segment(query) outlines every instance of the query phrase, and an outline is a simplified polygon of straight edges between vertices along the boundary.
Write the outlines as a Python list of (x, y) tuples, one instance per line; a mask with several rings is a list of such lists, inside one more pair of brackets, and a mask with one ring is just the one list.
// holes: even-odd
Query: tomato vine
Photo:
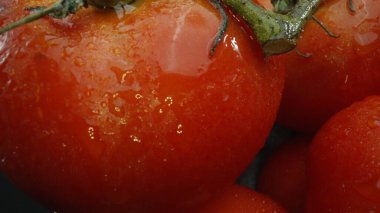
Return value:
[[(281, 12), (271, 11), (266, 10), (249, 0), (210, 0), (214, 7), (217, 8), (222, 18), (222, 22), (217, 36), (210, 50), (210, 55), (213, 55), (214, 51), (226, 29), (227, 23), (227, 16), (222, 5), (223, 4), (230, 8), (236, 14), (244, 20), (254, 32), (258, 41), (262, 47), (263, 51), (266, 56), (281, 54), (290, 51), (296, 47), (297, 40), (305, 24), (312, 16), (320, 4), (321, 0), (299, 0), (289, 12), (285, 14), (281, 14)], [(48, 7), (33, 8), (39, 10), (24, 18), (9, 25), (0, 30), (0, 34), (22, 25), (38, 19), (44, 16), (48, 15), (54, 18), (62, 18), (75, 13), (80, 9), (89, 5), (101, 8), (105, 8), (112, 7), (121, 2), (120, 0), (61, 0)], [(122, 4), (131, 4), (134, 0), (126, 0)]]

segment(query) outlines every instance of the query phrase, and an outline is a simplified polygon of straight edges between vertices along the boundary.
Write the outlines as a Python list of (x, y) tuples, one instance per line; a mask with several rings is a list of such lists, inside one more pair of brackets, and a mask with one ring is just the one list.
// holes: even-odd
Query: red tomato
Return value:
[[(209, 50), (220, 23), (218, 12), (206, 1), (178, 0), (145, 0), (132, 12), (121, 9), (116, 13), (112, 10), (87, 9), (63, 20), (42, 19), (1, 36), (0, 97), (0, 150), (1, 168), (19, 186), (56, 210), (96, 212), (156, 211), (179, 208), (184, 209), (204, 201), (235, 180), (262, 146), (275, 119), (284, 79), (282, 66), (276, 58), (264, 59), (258, 45), (250, 40), (237, 23), (231, 20), (227, 32), (214, 57), (209, 58)], [(1, 14), (2, 25), (25, 15), (23, 7), (34, 5), (46, 5), (48, 0), (23, 1), (0, 0), (5, 9)]]
[(310, 178), (308, 188), (306, 208), (307, 212), (376, 212), (380, 211), (380, 146), (379, 142), (380, 136), (380, 97), (370, 97), (361, 102), (356, 103), (333, 116), (322, 128), (313, 140), (310, 150), (310, 162), (308, 166), (308, 177)]
[(304, 200), (306, 193), (306, 164), (309, 138), (299, 137), (291, 140), (282, 146), (272, 154), (264, 165), (259, 178), (258, 187), (258, 191), (259, 191), (271, 197), (275, 201), (282, 205), (290, 212), (303, 212)]
[(347, 6), (347, 0), (330, 0), (322, 4), (315, 16), (320, 20), (334, 33), (340, 36), (336, 39), (328, 36), (319, 25), (312, 21), (307, 24), (301, 38), (298, 43), (298, 47), (302, 52), (312, 53), (311, 57), (307, 58), (297, 55), (294, 51), (288, 54), (283, 58), (286, 65), (286, 80), (283, 100), (280, 109), (279, 121), (284, 125), (305, 132), (314, 132), (331, 116), (345, 107), (372, 94), (380, 94), (380, 8), (380, 0), (352, 0), (357, 9), (355, 13), (350, 12)]
[(267, 213), (284, 213), (286, 212), (282, 207), (271, 200), (271, 199), (264, 195), (242, 186), (236, 185), (231, 187), (230, 187), (224, 192), (215, 198), (200, 211), (200, 213), (254, 213), (258, 212)]

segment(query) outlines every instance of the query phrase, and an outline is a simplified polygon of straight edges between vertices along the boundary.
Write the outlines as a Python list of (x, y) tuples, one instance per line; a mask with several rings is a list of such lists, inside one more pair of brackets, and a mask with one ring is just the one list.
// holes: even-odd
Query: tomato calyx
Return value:
[(5, 26), (1, 29), (0, 30), (0, 34), (2, 34), (13, 29), (39, 19), (45, 16), (50, 16), (54, 18), (61, 19), (66, 17), (71, 14), (75, 14), (78, 10), (85, 6), (87, 6), (87, 1), (85, 0), (59, 0), (59, 1), (47, 7), (33, 7), (25, 8), (33, 13), (27, 16), (22, 19)]
[[(221, 16), (222, 20), (219, 30), (210, 50), (210, 57), (214, 54), (216, 47), (220, 42), (227, 26), (227, 16), (222, 5), (223, 4), (232, 9), (232, 12), (240, 16), (248, 25), (252, 29), (266, 56), (276, 55), (288, 52), (296, 47), (297, 41), (302, 31), (304, 26), (310, 18), (312, 18), (313, 14), (317, 9), (322, 0), (299, 0), (291, 7), (285, 9), (290, 11), (283, 15), (284, 11), (270, 11), (266, 10), (252, 2), (247, 0), (209, 0), (212, 5), (217, 9)], [(23, 19), (6, 26), (0, 30), (0, 34), (8, 31), (12, 29), (38, 19), (44, 16), (48, 15), (54, 18), (63, 18), (76, 12), (83, 7), (90, 5), (100, 8), (109, 8), (121, 3), (130, 4), (135, 0), (127, 0), (123, 1), (119, 0), (60, 0), (56, 3), (46, 8), (40, 7), (38, 12), (33, 13)], [(294, 1), (288, 0), (289, 3)]]
[(296, 47), (297, 41), (306, 23), (316, 11), (321, 1), (319, 0), (299, 0), (291, 10), (287, 14), (283, 14), (273, 11), (266, 10), (250, 1), (244, 0), (224, 0), (224, 3), (232, 9), (232, 11), (242, 17), (243, 19), (255, 33), (258, 41), (261, 45), (265, 55), (268, 56), (280, 54), (288, 52)]

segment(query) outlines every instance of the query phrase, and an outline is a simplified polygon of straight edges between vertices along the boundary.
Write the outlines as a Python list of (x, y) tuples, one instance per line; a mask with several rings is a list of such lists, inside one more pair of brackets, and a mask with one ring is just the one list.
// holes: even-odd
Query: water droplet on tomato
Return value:
[(73, 61), (75, 63), (73, 64), (79, 67), (81, 67), (85, 64), (83, 59), (80, 57), (75, 57)]
[(135, 135), (130, 135), (130, 137), (132, 141), (133, 142), (137, 143), (141, 143), (141, 139)]
[(125, 118), (121, 118), (119, 122), (121, 125), (126, 125), (127, 124), (127, 120)]
[(107, 103), (105, 102), (101, 102), (101, 107), (106, 108), (107, 108)]
[(140, 94), (136, 94), (135, 97), (135, 99), (139, 100), (143, 98), (144, 97)]
[(99, 115), (100, 113), (100, 111), (96, 109), (92, 109), (94, 110), (91, 110), (91, 113), (94, 115)]
[(121, 111), (120, 107), (116, 107), (118, 106), (114, 107), (114, 111), (116, 112), (120, 112)]
[(183, 126), (184, 125), (180, 124), (177, 126), (177, 134), (179, 134), (179, 135), (183, 133)]
[(91, 140), (94, 140), (95, 138), (95, 131), (94, 127), (89, 127), (88, 130), (88, 135)]
[(173, 105), (173, 101), (174, 102), (172, 97), (168, 96), (169, 97), (166, 97), (164, 101), (169, 107)]

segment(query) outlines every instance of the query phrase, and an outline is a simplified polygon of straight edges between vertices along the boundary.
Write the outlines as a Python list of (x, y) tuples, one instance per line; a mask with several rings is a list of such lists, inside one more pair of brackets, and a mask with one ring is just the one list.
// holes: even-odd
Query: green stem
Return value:
[(222, 5), (220, 1), (221, 0), (210, 0), (210, 2), (218, 11), (221, 17), (221, 23), (218, 30), (217, 34), (211, 46), (211, 48), (209, 54), (212, 57), (214, 54), (218, 45), (219, 45), (227, 29), (228, 22), (228, 18), (227, 14)]
[(321, 0), (299, 0), (293, 9), (289, 13), (285, 15), (266, 10), (263, 8), (255, 4), (250, 0), (224, 0), (223, 2), (234, 11), (233, 12), (238, 15), (246, 22), (256, 35), (257, 40), (261, 45), (266, 56), (281, 54), (290, 51), (296, 47), (297, 40), (302, 31), (304, 26), (316, 10), (319, 5)]
[[(261, 45), (266, 56), (285, 53), (295, 48), (298, 38), (301, 33), (304, 26), (316, 10), (321, 0), (299, 0), (287, 14), (282, 14), (266, 10), (253, 3), (251, 0), (210, 0), (219, 11), (222, 17), (222, 23), (217, 37), (210, 51), (211, 55), (214, 53), (216, 47), (225, 31), (227, 23), (227, 19), (223, 9), (220, 4), (220, 1), (232, 9), (234, 13), (242, 17), (253, 31), (256, 35), (257, 39)], [(46, 8), (40, 8), (34, 13), (1, 29), (0, 34), (1, 34), (17, 27), (33, 21), (47, 15), (57, 18), (63, 18), (74, 13), (87, 4), (100, 7), (109, 7), (114, 5), (123, 1), (128, 4), (134, 0), (61, 0), (56, 3)]]
[(2, 34), (13, 29), (39, 19), (45, 16), (49, 15), (55, 18), (62, 18), (66, 17), (70, 14), (74, 13), (78, 10), (84, 5), (84, 1), (82, 0), (61, 0), (47, 7), (38, 7), (36, 12), (34, 12), (27, 16), (22, 19), (12, 23), (0, 29), (0, 34)]
[(57, 7), (60, 7), (61, 5), (57, 3), (47, 8), (44, 8), (40, 11), (36, 13), (32, 13), (32, 14), (22, 19), (12, 23), (0, 29), (0, 34), (2, 34), (13, 29), (26, 24), (32, 22), (41, 18), (57, 10)]

